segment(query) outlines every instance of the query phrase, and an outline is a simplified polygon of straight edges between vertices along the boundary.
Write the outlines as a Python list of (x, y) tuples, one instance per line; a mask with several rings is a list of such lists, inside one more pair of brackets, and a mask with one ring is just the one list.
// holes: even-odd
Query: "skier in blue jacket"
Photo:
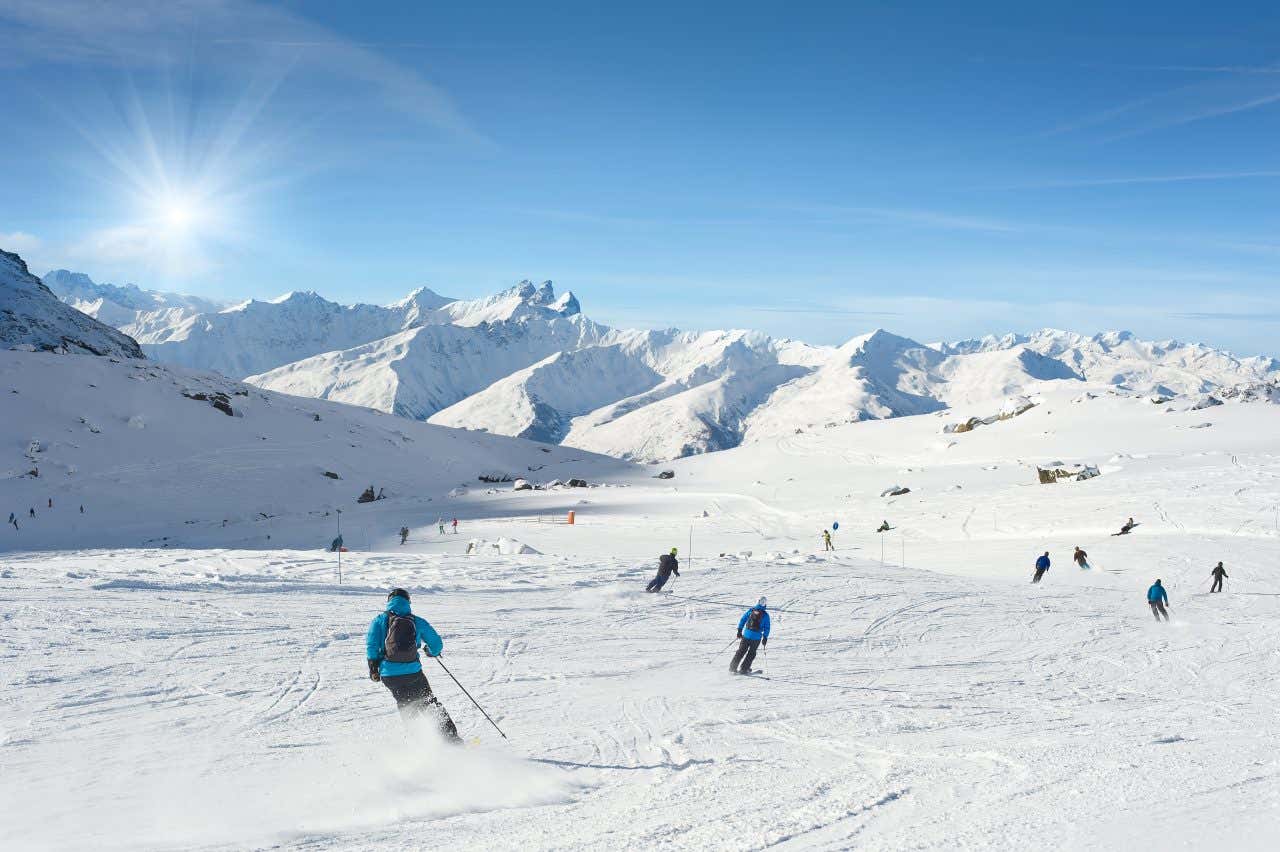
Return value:
[(1033, 577), (1032, 583), (1039, 583), (1047, 570), (1049, 570), (1051, 564), (1048, 550), (1043, 555), (1038, 558), (1035, 564), (1035, 573)]
[(740, 674), (749, 674), (758, 649), (762, 644), (766, 647), (770, 631), (770, 619), (767, 609), (767, 599), (762, 596), (755, 606), (745, 612), (740, 620), (737, 631), (740, 642), (731, 662), (730, 672)]
[(441, 656), (443, 648), (442, 639), (433, 627), (424, 619), (412, 613), (408, 591), (397, 587), (388, 594), (386, 609), (372, 620), (365, 638), (370, 680), (382, 682), (391, 692), (404, 719), (426, 716), (433, 718), (443, 736), (454, 741), (460, 741), (455, 725), (435, 697), (423, 672), (418, 654), (419, 646), (423, 647), (429, 657)]
[(1163, 587), (1160, 579), (1156, 579), (1154, 583), (1148, 590), (1147, 595), (1147, 599), (1153, 613), (1155, 620), (1159, 621), (1163, 615), (1165, 621), (1169, 621), (1169, 617), (1166, 607), (1168, 601), (1168, 597), (1165, 588)]

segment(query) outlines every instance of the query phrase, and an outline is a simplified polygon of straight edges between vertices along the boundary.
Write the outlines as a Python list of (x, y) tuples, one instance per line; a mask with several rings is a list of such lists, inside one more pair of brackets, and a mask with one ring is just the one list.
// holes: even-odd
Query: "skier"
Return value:
[(1214, 578), (1213, 585), (1210, 590), (1211, 593), (1222, 591), (1224, 578), (1228, 577), (1221, 561), (1212, 569), (1211, 574)]
[(9, 518), (9, 523), (12, 524), (16, 531), (20, 529), (15, 514), (11, 511)]
[(53, 504), (52, 497), (48, 498), (48, 508), (52, 508)]
[(1035, 564), (1035, 573), (1032, 582), (1034, 584), (1040, 582), (1045, 572), (1050, 569), (1051, 563), (1049, 553), (1047, 550), (1043, 555), (1038, 558)]
[(891, 528), (888, 521), (884, 520), (881, 525), (876, 531), (878, 533), (889, 531)]
[(339, 552), (343, 546), (343, 538), (340, 533), (331, 543), (329, 550), (331, 552)]
[(1156, 579), (1154, 583), (1148, 590), (1147, 595), (1147, 599), (1157, 622), (1163, 617), (1166, 622), (1170, 620), (1166, 607), (1168, 603), (1168, 599), (1166, 591), (1162, 585), (1160, 579)]
[(79, 512), (82, 514), (84, 514), (84, 508), (82, 504), (79, 507)]
[(662, 554), (659, 558), (658, 572), (646, 587), (646, 592), (659, 593), (672, 574), (680, 576), (678, 568), (677, 549), (673, 547), (669, 553)]
[(444, 522), (442, 518), (438, 518), (437, 522), (438, 530), (439, 535), (445, 535), (445, 527)]
[(831, 531), (823, 529), (822, 536), (824, 544), (824, 552), (829, 551), (834, 551), (835, 549), (832, 543)]
[(29, 507), (29, 517), (33, 519), (34, 519), (36, 515), (33, 507)]
[(1073, 556), (1075, 562), (1081, 569), (1088, 570), (1092, 567), (1088, 564), (1086, 552), (1078, 546), (1076, 546)]
[(409, 535), (409, 530), (406, 526), (402, 526), (399, 531), (400, 537), (400, 545), (403, 546), (406, 542)]
[(458, 529), (458, 521), (456, 517), (452, 518), (452, 528), (453, 534), (457, 535)]
[(1113, 535), (1115, 536), (1126, 535), (1130, 533), (1133, 528), (1137, 525), (1131, 516), (1126, 523), (1121, 528), (1119, 532)]
[(423, 672), (418, 653), (419, 644), (425, 649), (429, 657), (441, 656), (443, 640), (426, 620), (412, 613), (408, 591), (397, 587), (388, 594), (386, 610), (372, 619), (366, 637), (367, 660), (370, 680), (380, 681), (391, 691), (402, 717), (407, 720), (427, 716), (431, 717), (444, 737), (453, 742), (461, 742), (454, 723), (435, 697)]
[(766, 646), (770, 632), (770, 619), (767, 609), (767, 599), (762, 595), (755, 606), (745, 612), (739, 622), (737, 633), (740, 643), (731, 661), (730, 668), (731, 673), (747, 675), (752, 673), (752, 667), (758, 648), (762, 645)]

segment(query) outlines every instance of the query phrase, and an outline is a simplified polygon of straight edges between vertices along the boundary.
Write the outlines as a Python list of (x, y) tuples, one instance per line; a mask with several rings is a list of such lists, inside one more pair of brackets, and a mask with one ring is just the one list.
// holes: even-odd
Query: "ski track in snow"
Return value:
[[(95, 517), (74, 515), (66, 549), (0, 554), (0, 834), (13, 849), (391, 849), (926, 849), (1273, 848), (1280, 843), (1275, 683), (1280, 673), (1280, 529), (1274, 409), (1220, 406), (1213, 430), (1168, 429), (1178, 418), (1141, 401), (1097, 400), (1085, 415), (1044, 423), (1052, 403), (937, 447), (938, 417), (840, 427), (671, 464), (677, 478), (659, 484), (646, 469), (622, 485), (577, 493), (477, 494), (445, 504), (395, 498), (342, 516), (369, 549), (344, 556), (344, 584), (336, 583), (328, 523), (302, 511), (273, 519), (274, 540), (314, 549), (94, 549)], [(435, 663), (425, 661), (426, 676), (474, 748), (449, 749), (399, 720), (385, 688), (366, 679), (364, 632), (391, 585), (403, 585), (446, 640), (445, 661), (512, 739), (504, 742)], [(751, 680), (727, 673), (738, 616), (762, 593), (774, 604), (773, 636)], [(1106, 463), (1104, 475), (1088, 482), (1038, 486), (1028, 460), (1062, 456)], [(527, 540), (544, 555), (463, 556), (468, 537)], [(679, 544), (684, 562), (663, 596), (643, 593), (657, 554)], [(220, 546), (240, 540), (245, 526), (214, 505), (201, 535)], [(1155, 624), (1142, 594), (1156, 575), (1170, 588), (1172, 624)], [(220, 494), (267, 454), (225, 453)], [(16, 506), (40, 505), (44, 481), (0, 480)], [(109, 472), (138, 490), (163, 469), (122, 462)], [(531, 517), (578, 506), (577, 526), (536, 524)], [(1042, 585), (1029, 584), (1033, 559), (1047, 548), (1055, 560)], [(1227, 594), (1208, 594), (1209, 568), (1227, 562)], [(433, 520), (458, 513), (463, 534), (437, 536)], [(178, 528), (189, 514), (152, 504), (152, 515)], [(837, 553), (813, 553), (835, 519)], [(1069, 562), (1073, 545), (1089, 550), (1092, 571)], [(1111, 536), (1129, 514), (1142, 524), (1129, 536)], [(894, 481), (913, 489), (899, 498), (878, 497)], [(402, 522), (413, 531), (405, 548), (393, 534)], [(138, 519), (137, 537), (166, 534)], [(57, 505), (74, 506), (68, 477)], [(36, 523), (63, 524), (57, 509)]]

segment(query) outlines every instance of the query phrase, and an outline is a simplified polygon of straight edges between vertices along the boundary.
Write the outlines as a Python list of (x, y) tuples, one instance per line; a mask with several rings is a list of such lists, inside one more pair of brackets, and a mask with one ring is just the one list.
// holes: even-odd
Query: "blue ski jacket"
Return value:
[(1147, 598), (1149, 602), (1162, 601), (1167, 604), (1168, 600), (1166, 590), (1162, 585), (1157, 583), (1153, 585), (1148, 589)]
[[(754, 641), (769, 637), (770, 631), (770, 617), (765, 607), (757, 606), (746, 611), (741, 618), (739, 623), (738, 628), (744, 638)], [(754, 609), (759, 609), (763, 612), (759, 631), (747, 629), (745, 626), (751, 613)]]
[(1049, 569), (1051, 564), (1048, 556), (1042, 555), (1037, 560), (1034, 567), (1038, 570), (1045, 570)]
[[(366, 635), (367, 660), (381, 660), (379, 671), (382, 677), (410, 674), (422, 671), (421, 663), (417, 661), (403, 663), (386, 661), (383, 657), (388, 627), (386, 611), (373, 618)], [(443, 641), (436, 631), (424, 618), (413, 616), (417, 634), (417, 643), (421, 643), (426, 649), (428, 656), (439, 656), (443, 649)], [(387, 611), (403, 616), (411, 614), (410, 602), (402, 597), (394, 597), (388, 602)]]

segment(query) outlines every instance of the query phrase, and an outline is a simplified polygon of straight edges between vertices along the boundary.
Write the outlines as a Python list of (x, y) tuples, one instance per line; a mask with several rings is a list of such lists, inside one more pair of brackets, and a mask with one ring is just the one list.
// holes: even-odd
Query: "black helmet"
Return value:
[(398, 597), (403, 597), (406, 601), (410, 600), (410, 594), (403, 588), (392, 588), (387, 597), (388, 602), (393, 598)]

